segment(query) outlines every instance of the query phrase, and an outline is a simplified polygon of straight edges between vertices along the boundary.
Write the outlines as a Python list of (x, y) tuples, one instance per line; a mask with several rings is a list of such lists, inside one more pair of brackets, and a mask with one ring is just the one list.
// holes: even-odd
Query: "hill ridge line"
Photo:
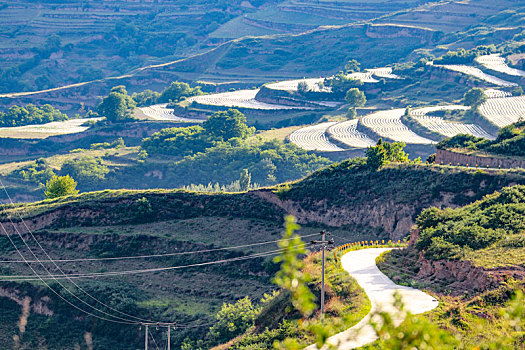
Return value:
[(303, 32), (295, 34), (280, 34), (257, 36), (246, 36), (226, 41), (218, 46), (203, 52), (191, 55), (187, 57), (176, 60), (158, 64), (149, 65), (131, 70), (129, 73), (118, 76), (114, 76), (83, 82), (76, 83), (58, 87), (43, 90), (22, 92), (17, 92), (0, 94), (0, 98), (15, 98), (27, 96), (32, 96), (51, 92), (60, 91), (83, 86), (95, 83), (124, 79), (133, 77), (138, 73), (148, 70), (165, 67), (190, 60), (191, 59), (204, 56), (234, 43), (249, 39), (272, 39), (284, 37), (297, 37), (317, 32), (336, 30), (345, 28), (369, 25), (373, 27), (393, 27), (417, 29), (430, 32), (435, 32), (435, 30), (428, 28), (410, 25), (406, 25), (391, 23), (373, 23), (367, 22), (365, 23), (352, 23), (341, 25), (320, 26), (316, 28)]

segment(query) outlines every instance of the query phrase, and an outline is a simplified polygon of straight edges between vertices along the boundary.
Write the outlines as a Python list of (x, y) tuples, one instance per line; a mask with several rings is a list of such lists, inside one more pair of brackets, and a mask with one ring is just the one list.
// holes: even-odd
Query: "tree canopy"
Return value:
[(397, 142), (391, 143), (382, 141), (382, 139), (379, 139), (376, 146), (370, 147), (366, 150), (367, 162), (367, 166), (374, 171), (392, 162), (404, 162), (408, 161), (408, 155), (402, 150), (406, 145), (402, 142)]
[(121, 122), (133, 119), (134, 111), (137, 103), (128, 95), (124, 86), (117, 86), (112, 88), (110, 94), (104, 98), (97, 108), (98, 113), (109, 121), (112, 122)]
[(472, 88), (472, 89), (465, 93), (463, 100), (464, 104), (471, 107), (476, 108), (486, 101), (487, 100), (487, 96), (486, 96), (484, 91), (480, 88)]
[(74, 195), (78, 194), (79, 190), (76, 190), (77, 182), (73, 178), (68, 175), (64, 176), (56, 176), (56, 175), (46, 182), (46, 189), (44, 193), (46, 198), (50, 199), (51, 198), (56, 198), (70, 195)]
[(48, 104), (43, 105), (42, 107), (38, 107), (32, 104), (29, 104), (23, 107), (15, 105), (9, 108), (7, 112), (5, 113), (0, 112), (0, 127), (10, 127), (27, 125), (38, 124), (42, 124), (50, 122), (67, 120), (68, 116), (57, 109)]
[(365, 105), (367, 100), (365, 94), (357, 88), (352, 88), (347, 91), (345, 98), (345, 101), (350, 104), (351, 107), (361, 107)]
[(357, 79), (355, 79), (341, 72), (336, 75), (332, 77), (324, 79), (324, 85), (331, 87), (333, 94), (339, 97), (344, 97), (348, 90), (352, 88), (358, 88), (363, 86), (363, 82)]
[(158, 98), (158, 103), (179, 102), (184, 99), (192, 96), (201, 95), (202, 92), (199, 86), (192, 88), (187, 83), (181, 82), (173, 82), (165, 89), (164, 89)]
[(247, 126), (245, 115), (235, 109), (230, 109), (227, 111), (221, 111), (213, 114), (207, 121), (202, 124), (206, 132), (213, 137), (218, 139), (224, 141), (234, 138), (239, 138), (244, 139), (254, 133), (254, 129)]

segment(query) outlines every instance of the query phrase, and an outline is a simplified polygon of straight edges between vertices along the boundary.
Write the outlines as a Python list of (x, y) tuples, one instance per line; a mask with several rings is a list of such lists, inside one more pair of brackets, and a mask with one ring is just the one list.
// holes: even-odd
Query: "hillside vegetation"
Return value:
[(429, 317), (433, 322), (450, 331), (460, 340), (463, 348), (472, 348), (480, 344), (495, 343), (497, 339), (507, 338), (496, 348), (507, 349), (521, 349), (523, 342), (523, 313), (518, 310), (514, 318), (507, 316), (503, 317), (503, 309), (509, 305), (516, 291), (524, 291), (525, 263), (525, 185), (516, 185), (488, 195), (482, 199), (466, 206), (454, 209), (429, 208), (423, 211), (417, 220), (417, 228), (411, 236), (411, 246), (407, 249), (386, 254), (378, 262), (381, 269), (395, 281), (417, 287), (429, 289), (440, 301), (440, 307), (430, 313)]
[(469, 135), (460, 135), (444, 140), (438, 144), (437, 148), (452, 149), (459, 149), (469, 153), (476, 152), (506, 156), (525, 157), (525, 122), (521, 121), (507, 126), (500, 130), (497, 139), (493, 141), (481, 138), (477, 138)]

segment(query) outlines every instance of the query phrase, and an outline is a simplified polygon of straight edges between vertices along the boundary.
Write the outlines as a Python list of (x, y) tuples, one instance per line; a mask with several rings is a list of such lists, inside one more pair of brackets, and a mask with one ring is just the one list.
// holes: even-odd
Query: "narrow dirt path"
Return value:
[[(375, 311), (380, 310), (388, 312), (392, 315), (396, 324), (401, 324), (405, 317), (397, 313), (394, 307), (394, 293), (397, 291), (402, 297), (407, 311), (413, 314), (423, 313), (431, 310), (438, 306), (438, 302), (431, 296), (419, 290), (413, 288), (397, 285), (379, 270), (375, 262), (376, 258), (382, 253), (392, 248), (372, 248), (349, 252), (344, 255), (341, 260), (343, 267), (350, 275), (356, 279), (358, 283), (365, 291), (371, 302), (371, 312), (366, 316), (357, 324), (347, 330), (333, 336), (328, 339), (328, 343), (340, 350), (353, 349), (371, 343), (377, 339), (376, 333), (369, 324), (370, 317)], [(317, 349), (316, 345), (312, 345), (305, 349), (312, 350)]]

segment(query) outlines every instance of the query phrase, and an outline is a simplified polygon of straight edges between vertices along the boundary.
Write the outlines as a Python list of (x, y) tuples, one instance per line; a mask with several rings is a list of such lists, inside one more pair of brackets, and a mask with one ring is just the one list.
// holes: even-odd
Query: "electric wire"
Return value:
[[(72, 292), (56, 278), (52, 277), (66, 292), (82, 303), (95, 311), (115, 319), (113, 320), (97, 315), (78, 307), (75, 308), (92, 316), (117, 323), (136, 324), (140, 322), (134, 321), (119, 316), (113, 315), (90, 304), (85, 301)], [(72, 280), (67, 278), (67, 276), (59, 266), (55, 263), (53, 264), (66, 278), (71, 283), (89, 297), (103, 306), (111, 310), (136, 320), (145, 321), (150, 321), (133, 316), (117, 310), (101, 301), (86, 291)], [(26, 247), (34, 258), (51, 277), (52, 275), (29, 246), (24, 238), (8, 214), (4, 206), (1, 206), (8, 219), (18, 235)], [(15, 210), (23, 224), (30, 235), (48, 259), (52, 261), (51, 257), (49, 255), (41, 245), (27, 225), (20, 214)], [(52, 289), (33, 268), (30, 263), (27, 263), (31, 270), (37, 277), (42, 282), (50, 289)], [(14, 203), (3, 182), (0, 177), (0, 183), (10, 202), (10, 203), (14, 205)], [(21, 252), (17, 249), (17, 251), (24, 261), (26, 259)], [(54, 293), (59, 296), (65, 301), (66, 299), (57, 292)], [(9, 238), (10, 241), (16, 249), (16, 245), (11, 238)], [(2, 225), (2, 228), (9, 237), (8, 233)], [(68, 304), (73, 305), (72, 303), (68, 301)]]
[[(4, 212), (24, 244), (36, 260), (46, 271), (50, 277), (54, 279), (60, 286), (75, 298), (84, 304), (96, 311), (117, 319), (119, 319), (127, 323), (136, 324), (137, 322), (110, 314), (97, 308), (81, 299), (59, 282), (57, 277), (52, 275), (33, 252), (8, 214), (4, 206), (3, 208)], [(63, 272), (60, 268), (41, 245), (27, 225), (20, 214), (15, 210), (26, 229), (42, 251), (61, 273), (67, 279), (89, 297), (104, 306), (123, 315), (139, 320), (151, 322), (151, 320), (147, 320), (131, 315), (127, 314), (115, 309), (99, 300), (79, 286), (71, 279), (75, 275), (69, 276)], [(30, 263), (25, 258), (18, 249), (10, 237), (9, 238), (13, 245), (26, 264), (30, 267), (35, 276), (50, 289), (52, 289), (32, 267)], [(138, 273), (157, 271), (163, 271), (169, 269), (173, 269), (174, 267), (164, 268), (160, 270), (156, 269), (147, 269), (140, 271), (135, 270), (120, 272), (114, 272), (109, 275), (121, 274)], [(14, 204), (4, 184), (0, 178), (0, 183), (10, 202)], [(87, 311), (75, 306), (75, 308), (88, 314), (102, 319), (109, 320), (109, 319), (92, 314)], [(53, 290), (56, 294), (73, 306), (73, 304), (65, 299), (60, 294)], [(2, 224), (2, 228), (8, 237), (7, 229), (6, 231)], [(110, 320), (113, 322), (124, 323), (116, 320)], [(202, 264), (194, 266), (203, 266)], [(100, 273), (96, 275), (101, 275)]]
[[(84, 273), (68, 274), (67, 277), (76, 279), (81, 278), (117, 276), (133, 274), (137, 274), (157, 272), (187, 268), (205, 266), (230, 262), (250, 259), (270, 256), (278, 254), (284, 251), (284, 248), (250, 255), (233, 258), (191, 264), (145, 269), (128, 270), (120, 271), (104, 272)], [(30, 275), (0, 275), (0, 281), (21, 281), (34, 280), (34, 276)], [(62, 275), (53, 275), (52, 277), (59, 279), (67, 278)], [(297, 245), (297, 247), (309, 245), (305, 243), (303, 244)]]
[[(82, 309), (63, 297), (60, 293), (55, 290), (43, 279), (40, 276), (33, 268), (30, 263), (26, 263), (33, 272), (39, 281), (40, 281), (58, 297), (66, 303), (72, 307), (88, 315), (104, 320), (117, 323), (128, 324), (134, 324), (130, 323), (121, 322), (109, 319), (93, 314), (90, 312)], [(24, 255), (20, 251), (16, 245), (8, 234), (3, 224), (0, 221), (0, 226), (5, 233), (8, 238), (16, 251), (20, 254), (21, 258), (24, 259)]]
[[(41, 262), (85, 262), (108, 261), (129, 260), (136, 259), (157, 258), (177, 256), (184, 255), (199, 254), (204, 253), (238, 249), (243, 248), (265, 245), (273, 243), (277, 243), (281, 241), (288, 241), (296, 238), (289, 238), (287, 239), (283, 239), (271, 241), (260, 242), (249, 244), (234, 246), (217, 248), (202, 250), (185, 252), (181, 252), (160, 254), (145, 255), (133, 256), (115, 257), (101, 258), (90, 258), (68, 259), (60, 259), (46, 260), (40, 259)], [(25, 263), (25, 260), (2, 260), (0, 263)], [(318, 234), (318, 233), (300, 236), (300, 238), (305, 238), (313, 236)], [(35, 263), (38, 261), (32, 260), (26, 260), (31, 263)]]

